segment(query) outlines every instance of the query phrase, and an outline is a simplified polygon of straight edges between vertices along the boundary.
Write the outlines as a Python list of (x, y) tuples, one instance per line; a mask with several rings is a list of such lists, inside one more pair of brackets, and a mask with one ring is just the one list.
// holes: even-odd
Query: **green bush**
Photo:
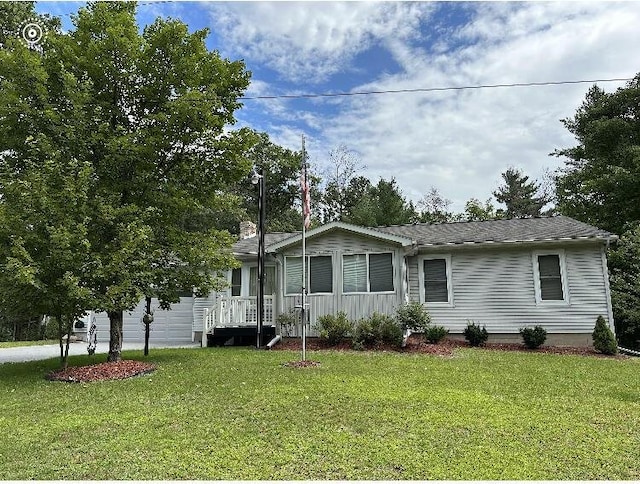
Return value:
[(387, 315), (375, 312), (368, 318), (360, 320), (356, 325), (353, 331), (353, 340), (354, 348), (358, 349), (362, 349), (367, 346), (371, 346), (385, 343), (395, 346), (401, 346), (403, 338), (403, 331), (393, 318)]
[(463, 333), (468, 343), (472, 346), (480, 346), (487, 342), (488, 337), (488, 333), (485, 326), (481, 328), (473, 322), (469, 322), (466, 328)]
[(530, 349), (535, 349), (541, 346), (545, 342), (547, 337), (547, 333), (545, 329), (539, 325), (537, 325), (533, 328), (529, 327), (522, 328), (521, 327), (519, 331), (523, 339), (525, 346)]
[(424, 306), (418, 302), (410, 302), (398, 307), (396, 311), (396, 318), (400, 326), (403, 331), (410, 330), (414, 332), (424, 332), (431, 323), (431, 318)]
[(594, 330), (592, 334), (594, 348), (604, 354), (613, 355), (617, 353), (617, 343), (615, 337), (604, 319), (601, 315), (597, 318)]
[(318, 325), (320, 338), (324, 339), (331, 345), (336, 345), (351, 335), (353, 324), (348, 320), (345, 312), (341, 311), (336, 315), (325, 315), (318, 318)]
[(424, 332), (424, 336), (426, 341), (433, 344), (437, 344), (438, 343), (447, 336), (448, 332), (449, 331), (442, 326), (431, 326), (426, 328)]
[(295, 335), (295, 331), (296, 327), (300, 324), (300, 315), (292, 310), (288, 312), (279, 314), (276, 319), (276, 324), (279, 326), (282, 337), (290, 337)]

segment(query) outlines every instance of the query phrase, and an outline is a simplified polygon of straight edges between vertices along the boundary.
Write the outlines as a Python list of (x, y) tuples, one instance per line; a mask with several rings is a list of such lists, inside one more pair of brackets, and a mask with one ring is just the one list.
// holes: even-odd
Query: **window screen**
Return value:
[(367, 262), (365, 254), (359, 254), (357, 255), (345, 255), (343, 258), (343, 293), (362, 292), (367, 292)]
[[(264, 291), (264, 295), (273, 295), (275, 286), (275, 267), (269, 266), (265, 266), (265, 274)], [(250, 267), (250, 287), (249, 296), (257, 296), (258, 278), (258, 274), (257, 267)]]
[(310, 257), (309, 277), (310, 275), (309, 293), (333, 293), (332, 281), (333, 283), (332, 259), (331, 256), (317, 256), (315, 257)]
[(382, 254), (369, 254), (369, 272), (370, 292), (379, 292), (392, 291), (394, 290), (393, 277), (392, 253), (384, 253)]
[(231, 293), (232, 296), (241, 296), (241, 269), (237, 268), (232, 270)]
[(551, 254), (549, 255), (542, 255), (538, 256), (538, 261), (540, 282), (541, 300), (564, 300), (561, 275), (559, 254)]
[(286, 294), (300, 294), (302, 291), (302, 257), (286, 257)]
[(447, 282), (446, 259), (430, 259), (424, 261), (424, 277), (425, 299), (426, 302), (448, 302), (448, 289)]

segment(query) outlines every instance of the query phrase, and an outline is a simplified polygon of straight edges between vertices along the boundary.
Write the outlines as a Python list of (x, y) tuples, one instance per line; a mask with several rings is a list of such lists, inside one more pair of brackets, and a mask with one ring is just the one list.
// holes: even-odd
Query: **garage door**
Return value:
[[(170, 310), (161, 310), (157, 299), (153, 298), (151, 307), (154, 312), (154, 320), (150, 327), (150, 344), (161, 345), (169, 345), (188, 344), (192, 342), (193, 309), (193, 297), (181, 297), (179, 303), (173, 304)], [(123, 328), (123, 342), (132, 343), (144, 343), (144, 326), (142, 319), (146, 302), (142, 300), (133, 311), (124, 313)], [(109, 320), (106, 313), (95, 313), (95, 319), (98, 332), (97, 337), (99, 342), (107, 342), (109, 338)]]

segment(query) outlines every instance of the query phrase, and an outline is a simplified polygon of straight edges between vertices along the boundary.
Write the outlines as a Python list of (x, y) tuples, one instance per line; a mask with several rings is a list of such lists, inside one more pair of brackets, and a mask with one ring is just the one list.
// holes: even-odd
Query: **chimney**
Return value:
[(241, 221), (239, 229), (239, 236), (241, 240), (246, 238), (255, 237), (257, 234), (257, 229), (256, 224), (250, 221)]

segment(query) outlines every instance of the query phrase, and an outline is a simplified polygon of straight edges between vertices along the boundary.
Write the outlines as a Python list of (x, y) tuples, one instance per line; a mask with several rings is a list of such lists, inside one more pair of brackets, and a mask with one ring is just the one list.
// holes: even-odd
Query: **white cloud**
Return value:
[(331, 75), (341, 70), (350, 70), (350, 59), (375, 43), (388, 38), (410, 38), (418, 33), (417, 27), (433, 8), (429, 3), (366, 2), (237, 2), (239, 3), (210, 4), (211, 19), (224, 42), (226, 51), (253, 61), (258, 61), (277, 71), (284, 80), (312, 84), (324, 81)]
[[(500, 173), (511, 165), (522, 168), (531, 177), (541, 178), (545, 169), (560, 166), (561, 161), (547, 155), (556, 148), (571, 146), (575, 142), (558, 120), (571, 116), (579, 106), (589, 85), (579, 85), (527, 88), (502, 88), (422, 94), (391, 94), (352, 99), (350, 104), (325, 132), (327, 145), (332, 146), (343, 142), (360, 153), (368, 167), (370, 179), (395, 176), (406, 195), (417, 201), (433, 185), (454, 202), (454, 209), (463, 210), (465, 200), (474, 197), (485, 200), (499, 184)], [(571, 80), (634, 76), (640, 65), (640, 28), (640, 7), (633, 3), (582, 4), (566, 3), (486, 4), (476, 4), (477, 13), (471, 22), (455, 33), (450, 41), (474, 40), (458, 49), (443, 48), (448, 39), (440, 39), (442, 54), (434, 56), (423, 49), (411, 48), (399, 41), (393, 53), (406, 72), (369, 83), (365, 88), (376, 90), (519, 82)], [(602, 84), (605, 89), (612, 90), (617, 84)]]

